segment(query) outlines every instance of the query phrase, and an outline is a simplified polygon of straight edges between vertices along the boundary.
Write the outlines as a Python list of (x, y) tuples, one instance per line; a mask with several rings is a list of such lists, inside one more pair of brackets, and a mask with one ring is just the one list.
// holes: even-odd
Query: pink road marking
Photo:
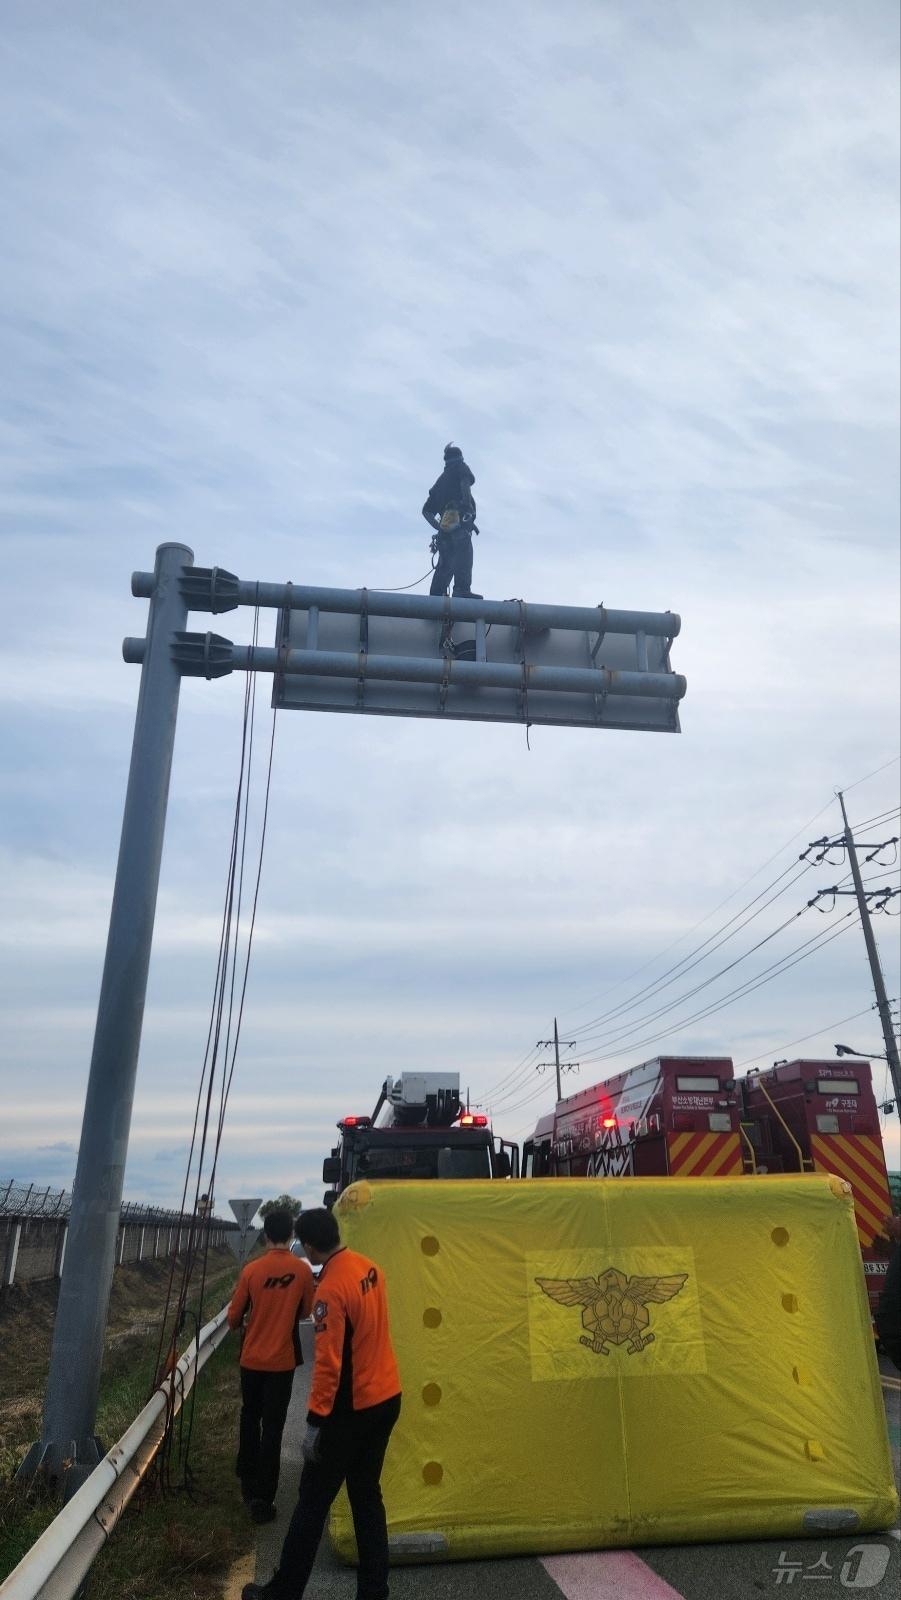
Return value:
[(541, 1557), (541, 1563), (567, 1600), (683, 1600), (681, 1594), (655, 1573), (630, 1549)]

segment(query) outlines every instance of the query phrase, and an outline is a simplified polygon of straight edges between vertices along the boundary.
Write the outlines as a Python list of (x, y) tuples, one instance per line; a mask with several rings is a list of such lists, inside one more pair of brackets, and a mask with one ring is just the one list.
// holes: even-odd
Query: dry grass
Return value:
[[(154, 1483), (139, 1491), (91, 1573), (91, 1600), (202, 1600), (221, 1595), (222, 1578), (236, 1558), (252, 1547), (252, 1528), (244, 1517), (233, 1469), (237, 1425), (238, 1391), (235, 1348), (229, 1339), (203, 1370), (198, 1384), (191, 1456), (190, 1493), (181, 1487), (163, 1498)], [(24, 1497), (11, 1480), (24, 1449), (39, 1433), (42, 1393), (47, 1369), (56, 1293), (55, 1285), (35, 1285), (0, 1297), (0, 1581), (8, 1573), (55, 1514), (57, 1503), (40, 1489)], [(147, 1399), (169, 1267), (160, 1262), (120, 1268), (114, 1280), (97, 1423), (99, 1434), (107, 1445), (120, 1436)], [(211, 1253), (204, 1305), (204, 1317), (214, 1314), (227, 1299), (238, 1267), (227, 1251)], [(181, 1350), (191, 1338), (190, 1322), (178, 1342)], [(177, 1484), (182, 1476), (173, 1458), (172, 1480)]]

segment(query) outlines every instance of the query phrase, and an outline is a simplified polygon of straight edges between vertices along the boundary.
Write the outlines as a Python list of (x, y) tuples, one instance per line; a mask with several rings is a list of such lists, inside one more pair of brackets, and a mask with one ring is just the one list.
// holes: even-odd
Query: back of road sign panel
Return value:
[[(470, 720), (679, 732), (677, 699), (608, 693), (605, 697), (585, 690), (561, 692), (530, 688), (524, 699), (521, 687), (476, 687), (453, 680), (453, 664), (447, 684), (307, 675), (276, 676), (273, 703), (284, 708)], [(527, 631), (521, 642), (518, 628), (492, 623), (486, 639), (487, 661), (521, 668), (524, 654), (529, 666), (589, 669), (603, 666), (612, 671), (641, 671), (638, 635), (608, 633), (597, 646), (597, 634), (561, 628)], [(412, 617), (367, 616), (365, 650), (369, 655), (441, 660), (442, 624)], [(324, 611), (317, 614), (316, 649), (357, 656), (361, 649), (361, 616)], [(277, 644), (302, 651), (310, 647), (309, 612), (292, 609), (286, 630), (284, 613), (280, 614)], [(645, 671), (670, 674), (669, 639), (647, 636)], [(456, 623), (452, 635), (454, 644), (475, 643), (474, 623)]]
[[(335, 1206), (345, 1243), (375, 1260), (384, 1272), (405, 1399), (382, 1479), (394, 1558), (445, 1559), (678, 1542), (866, 1531), (889, 1528), (898, 1510), (850, 1190), (833, 1177), (767, 1177), (718, 1180), (620, 1179), (356, 1184)], [(342, 1557), (356, 1557), (348, 1504), (343, 1494), (332, 1513), (332, 1538)]]

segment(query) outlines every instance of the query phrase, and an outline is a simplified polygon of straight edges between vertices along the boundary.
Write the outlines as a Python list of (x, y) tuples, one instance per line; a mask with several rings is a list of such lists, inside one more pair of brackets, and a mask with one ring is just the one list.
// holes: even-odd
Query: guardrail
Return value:
[(0, 1587), (0, 1600), (73, 1600), (95, 1558), (116, 1525), (159, 1450), (165, 1431), (167, 1410), (176, 1416), (197, 1375), (227, 1335), (226, 1306), (190, 1342), (170, 1377), (162, 1384), (120, 1440), (115, 1444)]

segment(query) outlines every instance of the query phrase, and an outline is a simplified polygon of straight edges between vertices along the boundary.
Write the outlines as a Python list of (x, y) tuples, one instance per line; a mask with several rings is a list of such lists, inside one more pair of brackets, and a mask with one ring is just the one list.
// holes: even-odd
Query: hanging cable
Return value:
[[(273, 712), (260, 839), (250, 923), (245, 943), (242, 979), (235, 1011), (252, 775), (256, 700), (256, 675), (248, 669), (245, 688), (238, 783), (229, 854), (225, 900), (212, 1003), (182, 1197), (183, 1216), (196, 1155), (196, 1175), (191, 1221), (168, 1343), (166, 1337), (172, 1298), (175, 1260), (172, 1264), (157, 1357), (158, 1381), (169, 1378), (170, 1386), (166, 1433), (160, 1453), (160, 1482), (171, 1488), (172, 1426), (172, 1375), (175, 1365), (178, 1336), (186, 1321), (188, 1290), (200, 1262), (199, 1304), (194, 1320), (201, 1327), (208, 1269), (209, 1215), (214, 1201), (217, 1166), (240, 1037), (257, 912), (269, 810), (276, 718)], [(196, 1384), (190, 1401), (180, 1412), (177, 1453), (182, 1472), (182, 1487), (190, 1491), (191, 1474), (189, 1456), (194, 1418)], [(259, 638), (259, 606), (255, 607), (251, 659)], [(202, 1192), (208, 1144), (211, 1152), (203, 1199)], [(212, 1108), (218, 1083), (218, 1108)]]
[[(226, 1053), (226, 1072), (223, 1076), (223, 1088), (220, 1101), (220, 1110), (211, 1165), (206, 1187), (211, 1199), (214, 1195), (219, 1156), (224, 1129), (227, 1105), (234, 1073), (242, 1025), (257, 912), (269, 808), (277, 710), (273, 707), (264, 803), (256, 877), (245, 954), (242, 981), (230, 1061)], [(199, 1295), (198, 1326), (202, 1326), (209, 1243), (209, 1228), (205, 1232), (202, 1274)], [(194, 1402), (192, 1397), (190, 1405), (187, 1433), (183, 1449), (183, 1468), (186, 1478), (189, 1470), (189, 1455), (194, 1423)]]
[(376, 591), (372, 585), (374, 592), (387, 593), (403, 592), (416, 587), (427, 578), (430, 578), (435, 569), (433, 564), (428, 571), (412, 583), (406, 585), (389, 588), (380, 588)]
[[(239, 832), (247, 745), (250, 686), (248, 673), (245, 687), (238, 786), (235, 805), (217, 962), (207, 1035), (202, 1063), (179, 1215), (185, 1217), (187, 1196), (197, 1139), (203, 1095), (213, 1049), (220, 995), (227, 966), (227, 956), (231, 927), (231, 911), (234, 887), (234, 870)], [(151, 1377), (151, 1391), (174, 1366), (175, 1342), (180, 1331), (181, 1313), (177, 1310), (165, 1362), (163, 1358), (177, 1258), (172, 1257), (154, 1372)]]

